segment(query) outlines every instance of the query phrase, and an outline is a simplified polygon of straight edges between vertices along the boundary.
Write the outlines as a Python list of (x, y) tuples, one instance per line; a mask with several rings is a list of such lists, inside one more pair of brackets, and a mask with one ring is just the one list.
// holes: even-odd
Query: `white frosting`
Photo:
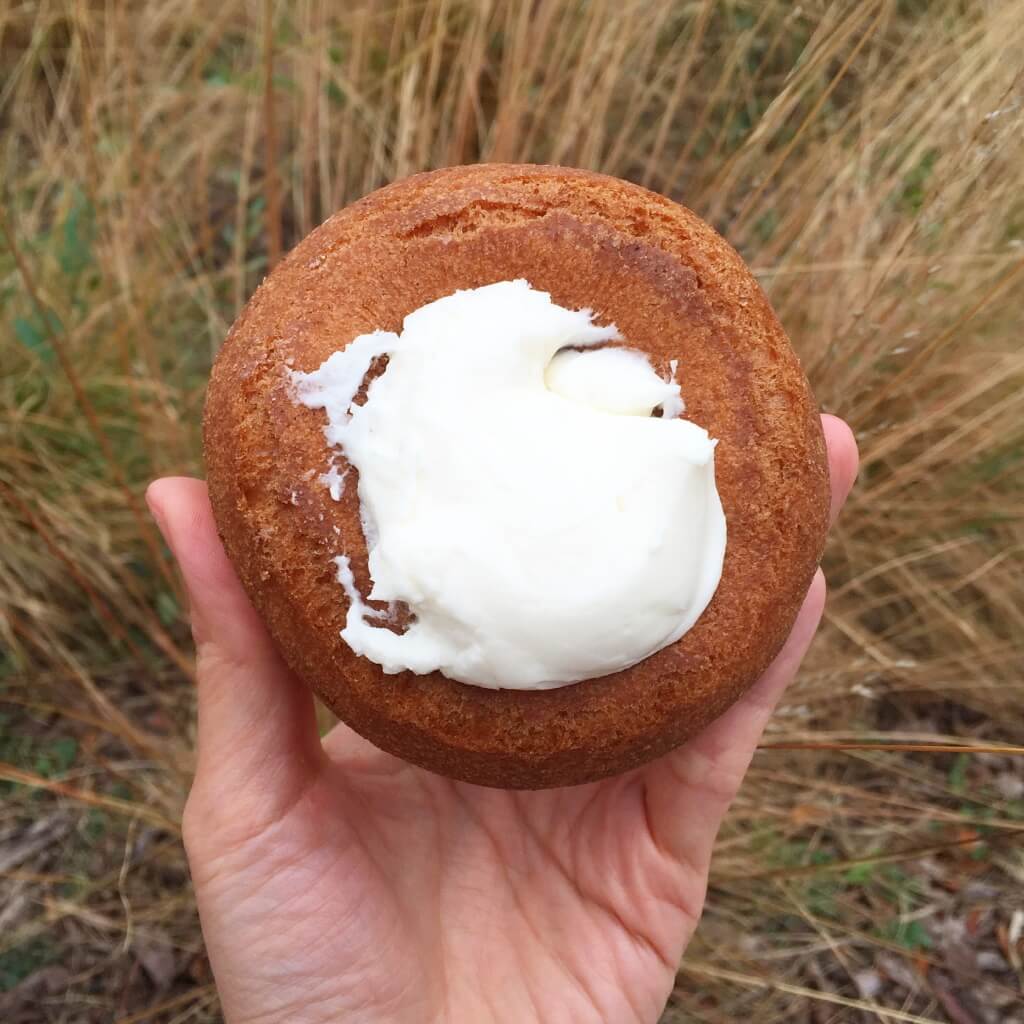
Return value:
[(545, 383), (549, 390), (597, 410), (619, 415), (650, 416), (653, 409), (663, 406), (663, 415), (669, 418), (679, 415), (683, 410), (679, 384), (673, 380), (663, 381), (653, 372), (649, 362), (642, 353), (627, 349), (607, 347), (594, 350), (565, 349), (554, 356), (545, 373)]
[[(350, 602), (343, 637), (353, 651), (380, 664), (386, 673), (440, 671), (452, 679), (491, 688), (544, 689), (626, 669), (682, 636), (701, 615), (719, 584), (727, 530), (714, 479), (714, 443), (698, 425), (683, 419), (679, 384), (658, 377), (643, 354), (619, 347), (578, 350), (622, 339), (614, 326), (595, 326), (589, 310), (569, 311), (519, 279), (454, 293), (406, 316), (401, 335), (379, 331), (358, 337), (310, 374), (291, 372), (299, 402), (327, 413), (326, 441), (355, 467), (372, 584), (368, 599), (407, 604), (414, 620), (402, 634), (370, 620), (384, 617), (367, 606), (344, 555), (336, 557), (338, 580)], [(369, 386), (364, 404), (353, 402), (374, 359), (387, 355), (388, 366)], [(339, 498), (342, 476), (335, 471), (323, 480)]]

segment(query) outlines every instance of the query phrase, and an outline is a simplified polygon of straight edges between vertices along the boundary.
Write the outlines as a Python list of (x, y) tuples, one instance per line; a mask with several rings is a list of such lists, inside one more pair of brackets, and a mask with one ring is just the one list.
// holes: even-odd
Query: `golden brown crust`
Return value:
[[(617, 179), (565, 168), (495, 164), (455, 168), (415, 176), (376, 192), (336, 214), (299, 244), (258, 290), (233, 327), (211, 374), (204, 425), (210, 495), (221, 536), (240, 577), (289, 664), (343, 720), (383, 749), (448, 776), (493, 786), (527, 788), (579, 783), (626, 770), (672, 749), (716, 718), (762, 673), (787, 636), (822, 552), (830, 493), (821, 425), (800, 365), (763, 293), (737, 253), (699, 217), (669, 200)], [(647, 352), (658, 370), (677, 358), (688, 416), (718, 439), (715, 476), (729, 527), (722, 581), (707, 611), (682, 639), (630, 669), (604, 678), (543, 692), (494, 691), (455, 683), (438, 674), (388, 676), (341, 641), (347, 602), (335, 578), (333, 556), (347, 553), (362, 591), (369, 584), (353, 470), (340, 503), (316, 479), (328, 466), (322, 415), (293, 403), (285, 368), (310, 371), (357, 335), (377, 329), (398, 330), (408, 312), (456, 290), (521, 276), (567, 308), (591, 307), (600, 323), (615, 322), (630, 345)]]

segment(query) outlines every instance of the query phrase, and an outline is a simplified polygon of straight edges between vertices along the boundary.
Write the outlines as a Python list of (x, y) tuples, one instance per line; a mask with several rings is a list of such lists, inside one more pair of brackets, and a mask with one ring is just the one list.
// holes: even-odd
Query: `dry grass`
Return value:
[(5, 241), (0, 251), (4, 335), (0, 363), (0, 1011), (3, 1021), (210, 1021), (217, 1015), (175, 827), (190, 767), (191, 665), (178, 582), (139, 500), (144, 483), (159, 472), (201, 472), (197, 426), (206, 370), (235, 313), (275, 257), (337, 206), (393, 178), (427, 166), (484, 159), (552, 161), (604, 169), (678, 197), (720, 227), (756, 269), (804, 359), (822, 405), (849, 418), (862, 445), (864, 473), (826, 558), (833, 589), (825, 629), (772, 729), (719, 844), (708, 910), (666, 1021), (946, 1021), (959, 1024), (1024, 1021), (1024, 762), (1011, 748), (1024, 742), (1024, 565), (1024, 357), (1020, 337), (1024, 247), (1024, 16), (1018, 0), (755, 2), (415, 0), (347, 5), (190, 0), (179, 4), (12, 0), (0, 9), (0, 173)]

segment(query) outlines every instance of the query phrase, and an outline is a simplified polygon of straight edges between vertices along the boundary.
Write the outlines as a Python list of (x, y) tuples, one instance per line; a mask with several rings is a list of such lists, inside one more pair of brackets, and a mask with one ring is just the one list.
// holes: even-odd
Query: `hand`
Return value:
[[(180, 565), (190, 597), (199, 676), (198, 767), (182, 823), (205, 939), (228, 1024), (483, 1021), (655, 1022), (671, 992), (678, 962), (702, 912), (713, 841), (768, 719), (812, 639), (825, 602), (824, 578), (817, 574), (787, 643), (759, 683), (698, 738), (658, 761), (626, 775), (582, 787), (536, 792), (501, 792), (443, 779), (384, 754), (341, 725), (319, 740), (312, 697), (285, 666), (241, 587), (218, 539), (203, 482), (181, 478), (155, 481), (146, 498)], [(835, 517), (855, 478), (858, 451), (847, 426), (826, 416)]]

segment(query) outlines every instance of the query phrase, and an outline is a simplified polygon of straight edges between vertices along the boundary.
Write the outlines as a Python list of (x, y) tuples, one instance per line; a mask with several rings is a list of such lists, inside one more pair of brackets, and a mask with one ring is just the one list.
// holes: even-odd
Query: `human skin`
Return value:
[[(204, 482), (182, 477), (155, 481), (146, 493), (149, 506), (182, 571), (189, 597), (197, 657), (199, 719), (197, 769), (182, 825), (208, 952), (228, 1024), (294, 1024), (400, 1022), (656, 1022), (668, 999), (679, 961), (701, 915), (714, 840), (768, 719), (812, 640), (826, 599), (824, 577), (817, 573), (786, 644), (757, 685), (703, 733), (666, 757), (624, 775), (580, 787), (530, 792), (494, 790), (438, 777), (376, 749), (342, 724), (319, 739), (312, 696), (285, 666), (231, 567), (217, 536)], [(858, 449), (843, 421), (825, 415), (834, 521), (856, 477)]]

